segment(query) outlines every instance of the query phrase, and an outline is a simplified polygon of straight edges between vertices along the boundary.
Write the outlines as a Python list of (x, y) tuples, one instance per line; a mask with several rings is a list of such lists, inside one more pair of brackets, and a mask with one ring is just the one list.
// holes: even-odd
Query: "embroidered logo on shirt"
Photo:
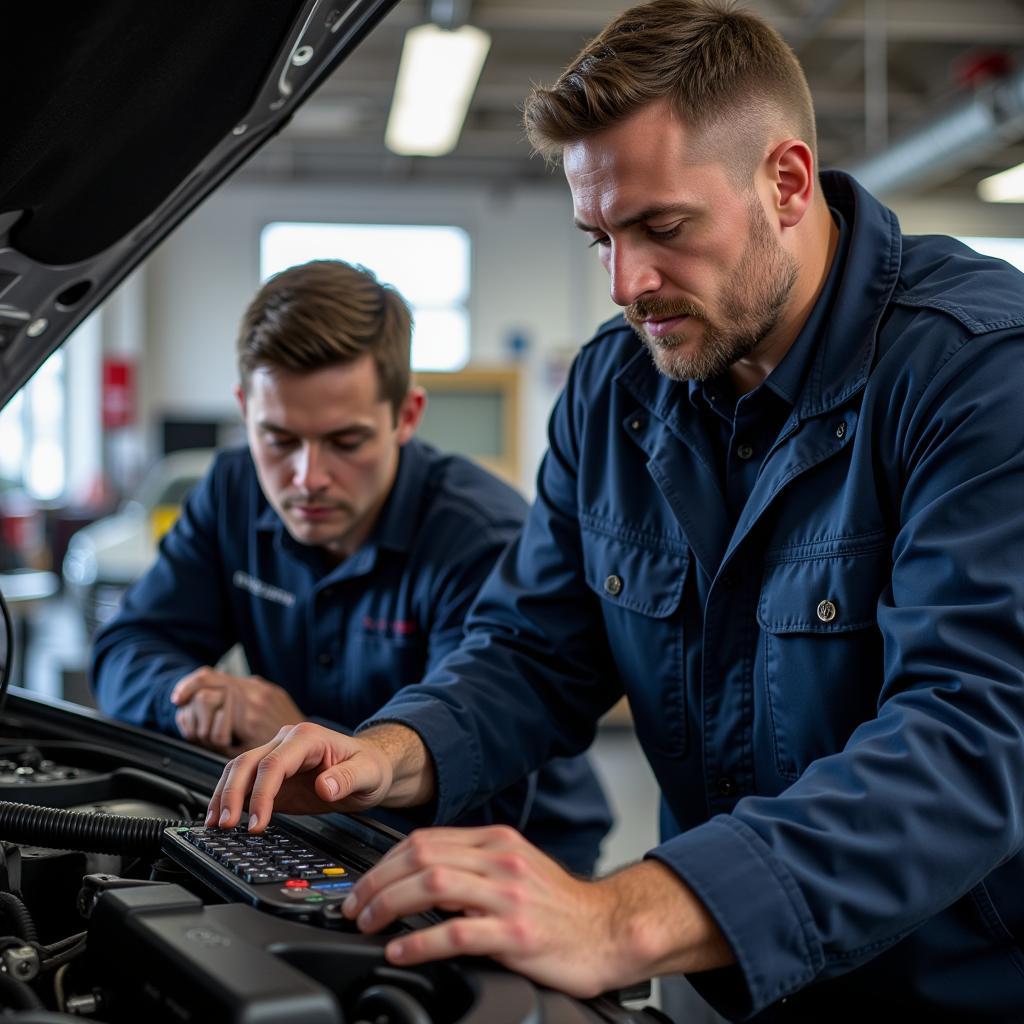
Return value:
[(264, 582), (240, 570), (234, 573), (232, 579), (234, 585), (249, 592), (255, 596), (281, 604), (287, 607), (292, 607), (295, 603), (296, 599), (295, 595), (280, 588)]

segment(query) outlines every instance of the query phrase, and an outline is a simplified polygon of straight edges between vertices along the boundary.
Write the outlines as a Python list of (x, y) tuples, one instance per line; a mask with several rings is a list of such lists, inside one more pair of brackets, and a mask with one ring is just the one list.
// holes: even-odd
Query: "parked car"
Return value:
[(125, 502), (114, 514), (101, 518), (77, 531), (71, 538), (63, 561), (62, 572), (66, 589), (80, 608), (90, 635), (114, 614), (127, 588), (140, 577), (154, 560), (159, 541), (173, 524), (188, 493), (209, 468), (215, 453), (209, 448), (175, 452), (163, 457), (154, 464), (141, 483), (135, 496)]

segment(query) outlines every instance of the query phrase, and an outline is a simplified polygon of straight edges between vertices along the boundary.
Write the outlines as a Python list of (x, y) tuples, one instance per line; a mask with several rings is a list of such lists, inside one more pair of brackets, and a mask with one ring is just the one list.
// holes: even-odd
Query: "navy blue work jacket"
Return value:
[[(402, 448), (396, 481), (370, 538), (350, 558), (333, 568), (318, 549), (295, 542), (263, 495), (247, 447), (222, 453), (186, 502), (179, 521), (162, 542), (157, 562), (128, 593), (121, 611), (96, 639), (92, 680), (102, 711), (124, 720), (178, 735), (169, 695), (176, 682), (201, 665), (213, 665), (238, 641), (253, 673), (286, 688), (308, 717), (349, 730), (378, 709), (400, 686), (416, 682), (459, 643), (464, 616), (495, 559), (520, 528), (526, 505), (514, 490), (466, 459), (445, 455), (414, 439)], [(546, 763), (535, 778), (510, 780), (511, 788), (466, 820), (521, 825), (525, 834), (576, 871), (590, 872), (612, 819), (602, 792), (585, 756)]]
[(1024, 297), (1024, 276), (947, 238), (902, 236), (895, 216), (843, 174), (826, 174), (822, 184), (849, 233), (844, 261), (797, 397), (732, 528), (712, 455), (687, 386), (662, 376), (621, 318), (611, 322), (580, 352), (554, 413), (536, 501), (519, 540), (498, 563), (467, 622), (467, 639), (422, 685), (401, 693), (376, 716), (415, 727), (436, 759), (441, 813), (450, 817), (546, 757), (586, 748), (598, 717), (624, 691), (677, 831), (651, 852), (693, 889), (723, 929), (738, 965), (692, 977), (706, 997), (730, 1018), (787, 1021), (903, 1020), (1024, 1021)]

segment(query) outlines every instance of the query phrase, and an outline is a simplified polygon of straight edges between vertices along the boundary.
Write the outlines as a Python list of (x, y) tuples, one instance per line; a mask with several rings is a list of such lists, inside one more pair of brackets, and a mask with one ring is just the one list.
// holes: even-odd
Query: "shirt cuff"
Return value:
[(175, 676), (174, 678), (164, 682), (158, 687), (153, 699), (153, 713), (156, 723), (156, 728), (161, 732), (179, 739), (184, 739), (176, 723), (177, 706), (173, 704), (170, 699), (171, 694), (179, 678), (184, 676)]
[(717, 1010), (733, 1019), (746, 1018), (811, 982), (824, 966), (824, 953), (816, 935), (810, 910), (790, 874), (756, 832), (734, 818), (721, 814), (650, 851), (648, 856), (659, 860), (678, 875), (704, 905), (722, 931), (738, 962), (734, 970), (691, 974), (688, 979)]

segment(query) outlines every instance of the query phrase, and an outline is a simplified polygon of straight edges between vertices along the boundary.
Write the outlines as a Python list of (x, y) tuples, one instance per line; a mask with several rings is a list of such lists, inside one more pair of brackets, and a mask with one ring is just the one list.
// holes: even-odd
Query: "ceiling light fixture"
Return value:
[(399, 71), (385, 135), (385, 143), (390, 150), (403, 155), (440, 156), (453, 150), (459, 137), (468, 107), (490, 46), (490, 35), (476, 27), (465, 25), (455, 31), (442, 29), (433, 24), (425, 24), (409, 30), (405, 37)]
[(982, 180), (977, 184), (977, 191), (980, 198), (988, 202), (1013, 203), (1024, 203), (1024, 162), (1016, 166)]

